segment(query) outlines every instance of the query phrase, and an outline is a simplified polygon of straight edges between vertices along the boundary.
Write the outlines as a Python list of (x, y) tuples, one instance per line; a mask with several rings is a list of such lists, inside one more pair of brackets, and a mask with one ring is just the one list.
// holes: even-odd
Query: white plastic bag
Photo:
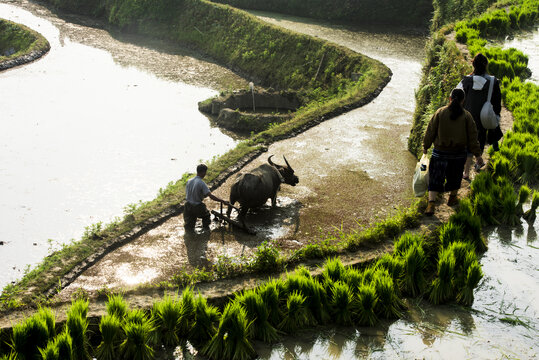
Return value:
[(429, 160), (426, 154), (423, 155), (418, 163), (417, 163), (413, 179), (413, 190), (416, 197), (421, 197), (427, 192), (428, 188), (428, 166)]

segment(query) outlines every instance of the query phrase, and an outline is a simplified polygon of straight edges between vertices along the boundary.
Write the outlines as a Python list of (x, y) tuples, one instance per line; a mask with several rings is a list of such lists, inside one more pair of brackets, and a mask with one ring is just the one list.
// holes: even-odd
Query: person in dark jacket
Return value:
[[(494, 150), (498, 151), (498, 142), (503, 135), (499, 125), (496, 129), (488, 130), (483, 127), (480, 118), (480, 113), (483, 106), (487, 99), (490, 84), (490, 80), (484, 75), (487, 75), (488, 60), (483, 54), (479, 53), (474, 57), (472, 64), (474, 69), (472, 74), (464, 77), (457, 87), (465, 91), (466, 98), (464, 104), (464, 108), (472, 114), (478, 131), (478, 138), (482, 155), (486, 143), (493, 145)], [(499, 80), (494, 77), (494, 83), (491, 101), (495, 113), (500, 116), (501, 108), (501, 93)], [(469, 180), (470, 170), (473, 160), (472, 155), (469, 151), (465, 166), (463, 176), (467, 180)]]
[(482, 165), (483, 161), (480, 152), (480, 147), (477, 135), (477, 129), (472, 116), (463, 106), (465, 99), (465, 92), (461, 89), (454, 89), (451, 93), (450, 104), (437, 110), (429, 122), (423, 141), (423, 153), (427, 154), (429, 147), (434, 146), (429, 166), (428, 205), (424, 215), (430, 216), (434, 214), (436, 198), (439, 192), (450, 191), (447, 205), (452, 206), (458, 203), (457, 193), (461, 185), (464, 165), (467, 157), (467, 151), (471, 152)]

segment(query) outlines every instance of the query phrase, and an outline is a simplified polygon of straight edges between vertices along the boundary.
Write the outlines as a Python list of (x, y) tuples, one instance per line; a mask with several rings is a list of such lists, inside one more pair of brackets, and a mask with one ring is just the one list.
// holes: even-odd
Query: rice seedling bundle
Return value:
[(187, 286), (182, 293), (180, 303), (180, 317), (178, 327), (180, 337), (187, 337), (191, 328), (193, 324), (195, 313), (195, 309), (194, 305), (195, 303), (194, 298), (194, 294), (191, 288)]
[(248, 320), (252, 323), (250, 330), (251, 330), (251, 337), (261, 340), (267, 343), (275, 342), (278, 338), (277, 330), (268, 322), (268, 312), (260, 295), (253, 290), (248, 290), (237, 296), (236, 299), (244, 308), (246, 312)]
[(82, 314), (77, 310), (81, 310), (77, 308), (73, 311), (69, 311), (67, 316), (66, 327), (70, 336), (72, 340), (73, 359), (78, 360), (84, 360), (89, 359), (89, 342), (87, 334), (87, 330), (88, 324), (87, 319), (82, 317)]
[(308, 325), (310, 321), (309, 316), (309, 312), (305, 304), (305, 298), (299, 291), (295, 291), (288, 295), (287, 301), (283, 319), (279, 326), (279, 328), (286, 332), (291, 333), (295, 331)]
[(56, 336), (55, 341), (58, 349), (59, 359), (66, 360), (73, 360), (73, 348), (72, 339), (67, 328), (63, 332)]
[(483, 276), (482, 272), (481, 267), (477, 261), (469, 266), (466, 276), (464, 285), (461, 289), (457, 296), (457, 301), (461, 304), (467, 306), (471, 306), (474, 300), (473, 291), (479, 283)]
[(159, 337), (162, 343), (167, 346), (174, 346), (179, 344), (180, 340), (178, 335), (179, 329), (179, 325), (181, 314), (181, 303), (167, 294), (162, 300), (154, 303), (152, 311), (152, 317)]
[(323, 273), (322, 273), (324, 277), (330, 279), (333, 283), (340, 280), (342, 281), (344, 277), (346, 271), (344, 266), (338, 257), (333, 258), (328, 258), (325, 263)]
[(220, 320), (217, 332), (201, 351), (213, 360), (245, 360), (250, 359), (256, 354), (248, 338), (250, 331), (251, 323), (248, 321), (246, 311), (238, 301), (230, 302), (226, 305)]
[(378, 320), (375, 311), (377, 303), (376, 291), (374, 286), (368, 285), (364, 285), (359, 288), (357, 299), (357, 310), (356, 314), (358, 323), (364, 326), (374, 326)]
[(523, 217), (526, 221), (532, 225), (534, 224), (536, 217), (536, 213), (537, 209), (539, 206), (539, 192), (535, 191), (534, 192), (532, 198), (531, 208), (524, 213)]
[(502, 189), (501, 208), (499, 214), (499, 218), (501, 223), (506, 225), (513, 226), (520, 224), (520, 219), (517, 213), (517, 196), (511, 187), (511, 191), (506, 190), (507, 188)]
[(12, 331), (11, 343), (10, 346), (14, 354), (16, 359), (34, 359), (40, 355), (39, 348), (43, 348), (47, 345), (49, 338), (49, 331), (46, 322), (41, 318), (36, 316), (32, 316), (21, 323), (14, 325)]
[(39, 349), (40, 354), (42, 360), (59, 360), (59, 358), (58, 349), (55, 342), (53, 341), (49, 341), (47, 345), (44, 349)]
[(519, 190), (517, 207), (516, 210), (516, 215), (521, 217), (524, 213), (523, 209), (523, 205), (528, 199), (531, 193), (531, 189), (526, 185), (522, 185)]
[(416, 244), (420, 244), (422, 247), (423, 241), (423, 237), (418, 234), (413, 234), (409, 232), (406, 232), (399, 238), (395, 244), (393, 253), (399, 256), (403, 255), (407, 252), (409, 248)]
[(404, 306), (397, 293), (395, 284), (391, 276), (387, 272), (381, 271), (377, 271), (375, 277), (374, 284), (377, 300), (375, 311), (376, 314), (380, 314), (382, 318), (393, 319), (401, 316), (401, 310)]
[(459, 242), (452, 243), (448, 249), (452, 254), (455, 260), (455, 269), (462, 268), (466, 262), (466, 258), (469, 252), (471, 252), (475, 255), (474, 249), (472, 244), (464, 242), (459, 241)]
[(125, 338), (120, 345), (120, 352), (124, 359), (141, 360), (149, 360), (154, 358), (154, 351), (150, 344), (152, 335), (152, 328), (149, 324), (148, 319), (145, 323), (131, 322), (126, 321), (123, 325), (123, 330), (125, 334)]
[(280, 293), (278, 283), (282, 282), (277, 280), (272, 279), (260, 286), (257, 290), (261, 297), (268, 310), (268, 320), (273, 326), (277, 326), (281, 322), (282, 318), (282, 313), (280, 307)]
[(426, 287), (426, 281), (424, 275), (424, 269), (426, 265), (426, 257), (422, 247), (416, 244), (410, 247), (404, 255), (404, 276), (403, 287), (407, 293), (415, 297), (422, 293)]
[(481, 232), (481, 221), (479, 217), (475, 215), (469, 215), (465, 212), (461, 212), (460, 209), (450, 217), (449, 221), (461, 227), (464, 237), (463, 241), (470, 242), (474, 246), (476, 251), (483, 252), (487, 250), (487, 246)]
[(468, 198), (463, 198), (465, 199), (461, 199), (459, 203), (458, 213), (470, 216), (473, 216), (473, 206), (470, 199)]
[(495, 157), (494, 161), (491, 162), (492, 172), (492, 174), (493, 178), (506, 177), (510, 177), (514, 170), (514, 167), (512, 166), (510, 161), (505, 157), (501, 155)]
[(363, 273), (360, 271), (354, 268), (351, 267), (347, 269), (344, 277), (344, 281), (349, 287), (353, 293), (356, 293), (363, 282)]
[(491, 193), (483, 192), (475, 194), (473, 202), (475, 214), (480, 217), (483, 223), (487, 225), (497, 224), (498, 222), (494, 217), (494, 211), (496, 202)]
[(110, 315), (115, 316), (122, 321), (128, 311), (128, 307), (127, 303), (123, 298), (122, 294), (113, 294), (108, 296), (108, 300), (106, 305), (107, 313)]
[(434, 304), (441, 304), (453, 297), (453, 281), (455, 266), (455, 258), (453, 252), (450, 248), (442, 249), (439, 254), (437, 268), (437, 277), (433, 280), (429, 296), (429, 300)]
[(56, 324), (55, 316), (54, 314), (50, 308), (46, 308), (40, 307), (38, 311), (35, 316), (42, 319), (46, 324), (47, 326), (49, 339), (55, 338), (56, 332), (55, 328)]
[(215, 307), (207, 304), (206, 298), (200, 295), (198, 295), (195, 300), (194, 310), (195, 314), (194, 323), (189, 334), (189, 339), (196, 344), (202, 344), (207, 342), (214, 336), (217, 331), (216, 325), (220, 318), (220, 311)]
[(121, 321), (115, 316), (110, 315), (106, 315), (101, 318), (99, 326), (102, 340), (96, 350), (96, 355), (98, 360), (114, 360), (119, 358), (119, 347), (122, 341), (123, 333)]
[(472, 182), (470, 186), (472, 193), (472, 198), (479, 194), (483, 193), (487, 193), (491, 191), (494, 184), (491, 173), (486, 171), (484, 171), (477, 174)]
[(525, 151), (520, 151), (517, 155), (517, 163), (521, 174), (519, 180), (523, 183), (535, 183), (537, 180), (539, 172), (539, 157), (537, 153), (524, 150)]
[(307, 268), (302, 265), (295, 269), (295, 273), (300, 276), (306, 277), (307, 278), (312, 278), (312, 276), (310, 272)]
[(447, 222), (442, 226), (440, 230), (439, 237), (440, 243), (442, 248), (446, 248), (454, 242), (462, 240), (463, 234), (462, 227), (458, 225), (453, 222)]
[(372, 282), (374, 278), (375, 271), (376, 271), (375, 267), (371, 266), (363, 270), (362, 274), (363, 278), (363, 284), (366, 285), (370, 285)]
[(304, 296), (305, 300), (305, 306), (307, 310), (308, 320), (308, 325), (316, 325), (315, 313), (322, 317), (322, 309), (320, 309), (321, 305), (319, 290), (316, 284), (318, 282), (312, 278), (308, 278), (294, 274), (289, 274), (285, 282), (285, 288), (287, 293), (290, 294), (294, 292), (298, 292)]
[(333, 318), (337, 324), (344, 325), (348, 325), (352, 324), (352, 319), (354, 304), (354, 297), (352, 292), (347, 284), (338, 280), (334, 285), (333, 292), (330, 303), (331, 305)]

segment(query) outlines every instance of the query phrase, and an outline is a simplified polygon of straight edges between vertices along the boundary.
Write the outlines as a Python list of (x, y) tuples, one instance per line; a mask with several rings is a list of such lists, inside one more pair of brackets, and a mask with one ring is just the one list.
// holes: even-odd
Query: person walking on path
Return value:
[(435, 203), (438, 193), (446, 191), (451, 192), (447, 203), (450, 207), (458, 203), (457, 193), (461, 185), (463, 170), (468, 151), (476, 156), (478, 163), (483, 164), (477, 129), (471, 114), (463, 108), (466, 93), (461, 89), (454, 89), (451, 93), (449, 105), (443, 107), (437, 110), (429, 122), (423, 141), (423, 153), (427, 154), (430, 147), (434, 145), (429, 167), (428, 204), (424, 215), (433, 216), (435, 209)]
[(212, 194), (205, 182), (203, 180), (207, 172), (207, 167), (204, 163), (197, 166), (197, 175), (189, 180), (186, 185), (186, 200), (184, 212), (184, 226), (186, 230), (193, 231), (198, 218), (202, 218), (202, 223), (204, 228), (209, 229), (211, 219), (209, 211), (203, 201), (204, 198), (208, 197), (215, 201), (221, 202), (226, 205), (230, 205), (228, 202)]
[[(478, 132), (478, 138), (480, 146), (480, 151), (482, 155), (486, 143), (491, 144), (496, 152), (498, 149), (498, 141), (502, 138), (503, 134), (499, 125), (494, 129), (488, 130), (484, 128), (481, 122), (480, 117), (481, 110), (488, 97), (489, 88), (491, 79), (494, 81), (491, 99), (490, 101), (493, 107), (494, 112), (499, 116), (501, 111), (501, 93), (499, 80), (493, 77), (487, 75), (488, 58), (479, 52), (474, 58), (472, 62), (473, 68), (473, 73), (463, 78), (457, 86), (465, 91), (466, 97), (464, 108), (471, 113), (475, 122)], [(472, 154), (468, 151), (468, 156), (465, 164), (463, 176), (466, 180), (469, 180), (471, 166), (473, 162)], [(478, 163), (476, 161), (476, 166), (480, 167)]]

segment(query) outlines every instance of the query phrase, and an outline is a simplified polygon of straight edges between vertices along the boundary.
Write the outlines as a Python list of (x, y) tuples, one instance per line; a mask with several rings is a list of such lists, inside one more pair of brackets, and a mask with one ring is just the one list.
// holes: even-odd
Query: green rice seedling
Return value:
[(158, 301), (153, 304), (152, 315), (159, 339), (166, 346), (175, 346), (179, 344), (180, 340), (178, 335), (179, 329), (179, 325), (181, 314), (181, 305), (179, 301), (177, 301), (176, 297), (173, 298), (167, 294), (162, 300)]
[(481, 267), (477, 261), (469, 266), (466, 276), (464, 284), (457, 295), (457, 301), (461, 304), (467, 306), (471, 306), (474, 300), (473, 291), (479, 283), (483, 276), (482, 272)]
[(491, 192), (494, 183), (491, 172), (484, 171), (477, 174), (472, 182), (470, 186), (472, 193), (472, 198), (479, 194), (483, 194)]
[(58, 354), (59, 354), (58, 358), (64, 360), (73, 360), (73, 348), (72, 339), (67, 329), (62, 332), (56, 336), (55, 340), (58, 350)]
[(37, 312), (35, 316), (42, 319), (46, 324), (47, 326), (49, 339), (51, 339), (55, 337), (56, 333), (56, 328), (55, 330), (56, 323), (55, 316), (51, 309), (50, 308), (46, 308), (40, 307)]
[(86, 319), (88, 311), (89, 305), (89, 301), (84, 299), (78, 299), (73, 301), (69, 309), (68, 310), (68, 317), (69, 315), (70, 314), (75, 315), (79, 314), (82, 318)]
[(257, 290), (261, 297), (268, 310), (268, 320), (273, 326), (277, 326), (281, 321), (283, 316), (282, 312), (280, 308), (280, 303), (279, 296), (280, 292), (278, 283), (282, 282), (275, 279), (268, 281), (259, 287)]
[(366, 285), (362, 285), (359, 290), (357, 297), (357, 319), (359, 324), (363, 326), (374, 326), (378, 320), (375, 311), (377, 304), (378, 300), (376, 296), (376, 291), (374, 286)]
[(503, 191), (503, 195), (501, 199), (501, 207), (499, 215), (501, 223), (510, 226), (515, 226), (520, 224), (520, 219), (517, 213), (517, 196), (511, 188), (511, 191)]
[(518, 201), (516, 209), (516, 215), (520, 217), (524, 214), (523, 208), (523, 204), (527, 201), (531, 193), (531, 189), (526, 185), (522, 185), (519, 190), (518, 197)]
[(393, 280), (395, 282), (399, 281), (402, 277), (403, 271), (403, 261), (399, 258), (390, 254), (386, 254), (380, 258), (376, 264), (375, 268), (380, 269), (386, 269)]
[(506, 158), (502, 156), (497, 156), (493, 162), (491, 162), (492, 171), (492, 175), (494, 179), (501, 177), (510, 177), (514, 170), (514, 167), (512, 166), (510, 161)]
[(399, 318), (401, 315), (401, 310), (404, 306), (397, 293), (397, 288), (391, 275), (386, 271), (378, 270), (376, 273), (374, 282), (373, 282), (376, 294), (377, 302), (376, 301), (375, 313), (380, 315), (381, 317), (389, 319)]
[(110, 315), (104, 315), (100, 321), (99, 328), (101, 335), (101, 341), (96, 350), (96, 355), (98, 360), (114, 360), (119, 358), (119, 348), (122, 341), (123, 333), (121, 321), (116, 316)]
[(317, 319), (318, 317), (322, 322), (327, 316), (323, 312), (322, 304), (319, 291), (319, 287), (317, 285), (317, 281), (311, 278), (307, 278), (296, 274), (289, 274), (285, 282), (285, 289), (288, 294), (298, 291), (305, 297), (305, 305), (308, 310), (308, 325), (316, 325)]
[(423, 244), (423, 237), (418, 234), (413, 234), (409, 232), (405, 232), (397, 241), (394, 245), (394, 249), (393, 254), (400, 256), (404, 255), (410, 247), (416, 244)]
[(118, 319), (123, 320), (126, 315), (128, 311), (128, 305), (121, 294), (112, 294), (108, 296), (108, 300), (106, 305), (107, 313), (110, 315), (118, 317)]
[(521, 183), (533, 183), (537, 182), (539, 171), (539, 157), (537, 154), (526, 151), (521, 151), (517, 156), (517, 161), (521, 175), (519, 179)]
[(406, 292), (407, 293), (415, 297), (422, 293), (426, 287), (426, 281), (424, 275), (424, 269), (426, 265), (426, 258), (423, 249), (419, 244), (415, 244), (408, 249), (404, 255), (404, 277), (403, 286)]
[(300, 266), (295, 269), (295, 273), (300, 276), (303, 276), (308, 278), (312, 278), (312, 276), (310, 272), (307, 268), (303, 266)]
[(220, 320), (217, 332), (207, 344), (203, 347), (202, 352), (210, 358), (216, 360), (245, 360), (250, 359), (256, 354), (249, 340), (249, 336), (251, 323), (248, 320), (247, 315), (245, 310), (239, 302), (233, 301), (226, 305)]
[(483, 224), (489, 225), (498, 224), (498, 221), (494, 217), (494, 213), (496, 202), (491, 193), (484, 192), (475, 194), (473, 202), (475, 215), (479, 216)]
[(455, 241), (459, 241), (463, 238), (462, 227), (458, 225), (453, 222), (447, 222), (441, 227), (439, 235), (440, 244), (442, 248), (446, 248)]
[(441, 304), (452, 298), (453, 294), (453, 280), (455, 265), (455, 258), (451, 249), (447, 248), (441, 250), (438, 257), (437, 272), (437, 276), (433, 281), (430, 291), (429, 300), (434, 304)]
[(78, 307), (73, 311), (68, 311), (66, 323), (66, 327), (70, 336), (72, 340), (73, 358), (75, 360), (84, 360), (89, 359), (89, 340), (87, 334), (88, 323), (86, 317), (83, 318), (81, 312), (79, 312), (80, 308)]
[(353, 293), (347, 284), (338, 280), (334, 285), (333, 292), (330, 303), (332, 311), (333, 318), (337, 324), (342, 325), (348, 325), (352, 324), (353, 307), (355, 307), (355, 303)]
[(455, 260), (455, 269), (457, 270), (463, 267), (466, 262), (465, 261), (467, 255), (470, 251), (475, 255), (474, 249), (472, 244), (460, 241), (452, 243), (449, 247), (448, 250), (452, 253)]
[(16, 357), (16, 355), (12, 352), (1, 355), (0, 354), (0, 359), (3, 360), (17, 360)]
[(334, 282), (341, 280), (342, 281), (344, 277), (346, 271), (344, 266), (338, 257), (328, 258), (324, 265), (324, 269), (322, 273), (324, 278), (327, 278)]
[(220, 317), (220, 311), (215, 307), (207, 304), (206, 298), (205, 298), (199, 294), (195, 299), (194, 310), (195, 315), (194, 322), (189, 334), (189, 339), (196, 344), (203, 344), (210, 340), (215, 335), (217, 331), (216, 325), (218, 324)]
[(40, 355), (42, 360), (59, 360), (58, 348), (57, 347), (56, 343), (53, 341), (49, 341), (47, 345), (44, 349), (39, 349)]
[(155, 322), (154, 324), (155, 319), (150, 317), (144, 310), (140, 309), (135, 309), (128, 312), (124, 319), (124, 323), (139, 324), (146, 328), (150, 336), (151, 343), (157, 343), (158, 339), (158, 334), (156, 331)]
[(523, 215), (523, 217), (529, 224), (533, 225), (535, 221), (537, 208), (539, 207), (539, 192), (535, 190), (532, 197), (532, 201), (530, 209), (526, 211)]
[(348, 285), (352, 293), (356, 293), (363, 282), (363, 273), (357, 269), (351, 267), (346, 270), (346, 272), (344, 278), (344, 282)]
[(194, 305), (195, 303), (194, 298), (194, 294), (191, 288), (188, 287), (183, 290), (180, 301), (180, 318), (178, 328), (180, 337), (187, 337), (191, 328), (192, 327), (195, 315), (195, 309)]
[(372, 266), (369, 267), (363, 270), (362, 274), (363, 278), (363, 284), (365, 285), (369, 285), (373, 281), (375, 272), (377, 270)]
[(470, 242), (475, 248), (479, 252), (483, 252), (487, 250), (487, 246), (481, 232), (481, 221), (479, 217), (475, 215), (470, 215), (465, 212), (461, 212), (460, 209), (450, 217), (449, 222), (451, 222), (462, 228), (462, 232), (464, 236), (462, 240), (466, 242)]
[(245, 308), (248, 320), (252, 323), (251, 330), (251, 337), (261, 340), (267, 343), (275, 342), (278, 338), (277, 330), (268, 322), (268, 312), (263, 301), (261, 296), (253, 290), (247, 290), (236, 297), (236, 300)]
[(152, 329), (148, 322), (142, 323), (126, 321), (123, 325), (123, 329), (125, 337), (119, 348), (123, 358), (125, 359), (140, 360), (149, 360), (154, 358), (154, 351), (150, 344), (152, 336), (151, 331)]
[(41, 318), (33, 316), (20, 323), (13, 326), (10, 346), (17, 359), (34, 359), (40, 355), (39, 348), (43, 348), (47, 345), (49, 338), (49, 333), (46, 322)]
[(471, 216), (473, 215), (473, 206), (470, 199), (469, 198), (465, 198), (460, 200), (458, 209), (458, 213)]
[(292, 333), (297, 330), (306, 326), (309, 324), (309, 315), (307, 307), (305, 305), (305, 298), (299, 291), (295, 291), (288, 295), (286, 306), (283, 319), (279, 326), (279, 328), (288, 333)]

